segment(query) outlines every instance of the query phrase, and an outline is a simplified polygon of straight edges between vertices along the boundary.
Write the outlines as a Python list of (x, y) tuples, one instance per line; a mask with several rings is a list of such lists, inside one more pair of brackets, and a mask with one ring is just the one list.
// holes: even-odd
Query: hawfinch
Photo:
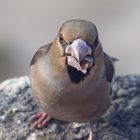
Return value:
[[(114, 73), (114, 68), (112, 60), (103, 50), (102, 46), (100, 42), (96, 26), (92, 23), (88, 21), (75, 19), (67, 21), (62, 25), (56, 37), (51, 43), (40, 48), (38, 50), (33, 57), (31, 62), (29, 74), (33, 97), (40, 108), (44, 111), (37, 114), (32, 117), (31, 120), (38, 119), (33, 125), (33, 128), (43, 126), (48, 122), (50, 118), (54, 118), (60, 120), (80, 123), (87, 122), (91, 122), (91, 129), (94, 124), (94, 123), (99, 117), (103, 115), (109, 107), (111, 103), (110, 97), (111, 87), (111, 83)], [(90, 133), (89, 139), (93, 139), (93, 130), (91, 130)]]

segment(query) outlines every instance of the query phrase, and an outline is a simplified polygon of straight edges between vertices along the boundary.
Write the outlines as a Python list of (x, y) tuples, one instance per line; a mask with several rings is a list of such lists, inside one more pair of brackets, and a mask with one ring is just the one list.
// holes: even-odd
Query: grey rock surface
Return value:
[[(28, 120), (32, 115), (40, 111), (41, 111), (33, 100), (32, 98), (31, 91), (29, 84), (29, 80), (27, 76), (23, 77), (7, 80), (0, 84), (0, 140), (85, 140), (88, 138), (88, 134), (89, 124), (81, 124), (64, 122), (52, 119), (45, 128), (30, 130), (31, 124)], [(136, 75), (127, 75), (129, 76), (116, 77), (114, 82), (111, 96), (112, 100), (112, 105), (104, 115), (96, 123), (96, 128), (95, 133), (97, 140), (140, 140), (140, 76)]]

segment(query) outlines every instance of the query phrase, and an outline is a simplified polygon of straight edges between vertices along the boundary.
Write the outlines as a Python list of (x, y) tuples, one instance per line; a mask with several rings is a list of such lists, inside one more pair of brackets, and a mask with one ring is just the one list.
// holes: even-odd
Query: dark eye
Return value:
[(65, 40), (64, 39), (62, 34), (60, 34), (59, 37), (59, 41), (61, 44), (63, 48), (65, 48), (67, 44)]
[(59, 37), (60, 43), (63, 43), (64, 42), (64, 38), (63, 37), (61, 33)]

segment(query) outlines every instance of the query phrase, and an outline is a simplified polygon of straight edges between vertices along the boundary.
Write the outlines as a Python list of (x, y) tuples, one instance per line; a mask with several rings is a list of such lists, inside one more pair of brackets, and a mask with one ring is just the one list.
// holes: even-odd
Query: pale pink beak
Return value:
[(91, 47), (87, 45), (87, 43), (83, 40), (79, 38), (79, 39), (74, 40), (72, 43), (73, 44), (71, 44), (66, 47), (65, 54), (66, 55), (68, 59), (66, 60), (68, 60), (67, 64), (71, 66), (84, 73), (84, 75), (87, 71), (87, 68), (91, 66), (92, 66), (93, 62), (93, 58), (91, 57), (92, 53)]
[(85, 56), (90, 55), (91, 55), (91, 49), (84, 40), (81, 39), (77, 39), (73, 41), (71, 45), (68, 45), (65, 51), (66, 54), (70, 54), (72, 56), (80, 63), (83, 59)]

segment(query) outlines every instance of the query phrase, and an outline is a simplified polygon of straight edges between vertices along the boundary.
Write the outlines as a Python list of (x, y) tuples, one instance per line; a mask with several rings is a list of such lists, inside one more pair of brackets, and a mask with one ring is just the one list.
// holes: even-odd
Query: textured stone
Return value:
[[(27, 76), (23, 77), (11, 79), (5, 81), (0, 84), (0, 140), (85, 140), (88, 138), (88, 134), (89, 124), (87, 123), (77, 124), (79, 123), (72, 123), (64, 122), (52, 119), (45, 128), (30, 130), (31, 122), (28, 121), (28, 119), (32, 115), (40, 111), (35, 102), (33, 101), (29, 84), (29, 80)], [(112, 105), (104, 115), (97, 121), (96, 126), (96, 136), (98, 140), (140, 140), (140, 81), (140, 76), (136, 75), (130, 75), (121, 77), (119, 76), (115, 77), (115, 81), (113, 83), (113, 87), (111, 96), (112, 100)]]

